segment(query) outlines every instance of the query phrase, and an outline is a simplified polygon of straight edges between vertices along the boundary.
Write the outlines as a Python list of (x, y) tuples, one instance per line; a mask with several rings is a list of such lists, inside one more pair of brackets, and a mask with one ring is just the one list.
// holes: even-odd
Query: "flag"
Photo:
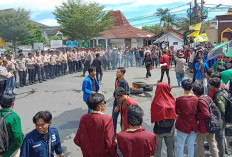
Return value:
[(208, 34), (204, 33), (202, 34), (201, 34), (197, 36), (196, 37), (194, 40), (195, 43), (200, 42), (205, 42), (209, 40), (207, 35)]
[(0, 46), (6, 46), (5, 40), (4, 42), (0, 36)]
[(208, 59), (210, 60), (219, 56), (221, 56), (232, 57), (232, 40), (228, 42), (226, 42), (220, 43), (215, 46), (209, 53), (208, 55)]
[(193, 30), (200, 31), (202, 24), (202, 22), (194, 25), (189, 26), (189, 30)]
[(199, 35), (200, 31), (194, 31), (194, 32), (188, 35), (187, 37), (195, 37)]

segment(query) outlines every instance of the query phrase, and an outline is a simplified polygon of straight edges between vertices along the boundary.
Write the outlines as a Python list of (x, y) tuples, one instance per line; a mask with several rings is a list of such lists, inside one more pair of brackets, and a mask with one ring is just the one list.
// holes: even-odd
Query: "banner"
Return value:
[(197, 36), (196, 37), (194, 40), (195, 43), (200, 42), (205, 42), (209, 40), (207, 35), (208, 34), (204, 33), (202, 34), (201, 34)]
[(0, 46), (3, 46), (1, 47), (6, 46), (6, 44), (2, 39), (0, 36)]
[(200, 31), (202, 24), (202, 22), (194, 25), (189, 26), (189, 30), (193, 30)]
[(187, 37), (195, 37), (199, 35), (200, 31), (194, 31), (194, 32), (188, 35)]

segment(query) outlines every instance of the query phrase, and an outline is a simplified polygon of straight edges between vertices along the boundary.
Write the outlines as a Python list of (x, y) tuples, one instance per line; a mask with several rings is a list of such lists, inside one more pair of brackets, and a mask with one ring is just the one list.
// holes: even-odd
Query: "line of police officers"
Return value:
[[(21, 87), (34, 84), (38, 82), (40, 83), (49, 79), (53, 79), (60, 76), (67, 75), (68, 73), (72, 74), (76, 72), (79, 72), (83, 70), (83, 76), (84, 76), (89, 67), (92, 63), (95, 57), (96, 53), (101, 53), (99, 54), (104, 55), (105, 51), (101, 49), (102, 50), (80, 49), (76, 49), (67, 51), (67, 53), (65, 49), (61, 50), (55, 50), (57, 51), (50, 50), (46, 52), (44, 51), (38, 52), (38, 51), (34, 54), (30, 53), (26, 56), (21, 52), (16, 60), (12, 55), (7, 55), (3, 53), (1, 54), (0, 65), (0, 94), (4, 93), (9, 93), (9, 89), (11, 88), (13, 94), (16, 94), (15, 89), (17, 80), (19, 82), (19, 86)], [(27, 81), (27, 76), (28, 78), (28, 84)], [(16, 76), (18, 72), (18, 77)]]

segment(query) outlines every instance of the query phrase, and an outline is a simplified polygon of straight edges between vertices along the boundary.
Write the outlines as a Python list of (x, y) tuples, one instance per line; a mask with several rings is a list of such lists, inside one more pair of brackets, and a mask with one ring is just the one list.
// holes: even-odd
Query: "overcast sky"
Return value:
[[(152, 25), (158, 23), (159, 19), (156, 17), (150, 17), (155, 13), (157, 8), (173, 8), (177, 7), (176, 9), (172, 9), (172, 12), (176, 14), (178, 18), (179, 17), (186, 16), (187, 14), (186, 10), (190, 7), (186, 4), (192, 1), (190, 0), (94, 0), (101, 5), (104, 5), (106, 9), (121, 10), (127, 19), (135, 19), (130, 21), (131, 25), (136, 27), (140, 27), (146, 25)], [(58, 24), (52, 12), (54, 11), (55, 7), (60, 5), (67, 0), (0, 0), (0, 9), (17, 8), (25, 8), (26, 10), (30, 10), (31, 15), (30, 16), (32, 20), (51, 26), (56, 26)], [(217, 4), (230, 5), (232, 6), (232, 0), (205, 0), (206, 4), (212, 4), (219, 5)], [(209, 19), (211, 19), (218, 15), (224, 14), (228, 9), (224, 9), (219, 12), (209, 12)], [(148, 18), (142, 19), (137, 19), (141, 16), (148, 16)], [(209, 7), (215, 7), (212, 5), (206, 5)]]

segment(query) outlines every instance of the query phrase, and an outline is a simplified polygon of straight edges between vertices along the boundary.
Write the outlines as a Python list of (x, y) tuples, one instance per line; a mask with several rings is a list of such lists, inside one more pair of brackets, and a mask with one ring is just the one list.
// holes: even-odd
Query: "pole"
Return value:
[(193, 25), (191, 24), (192, 22), (192, 13), (191, 15), (192, 5), (190, 1), (190, 13), (189, 11), (190, 15), (190, 25)]
[(203, 20), (203, 16), (204, 4), (204, 0), (201, 0), (201, 16), (199, 17), (201, 17), (200, 21), (202, 22)]

